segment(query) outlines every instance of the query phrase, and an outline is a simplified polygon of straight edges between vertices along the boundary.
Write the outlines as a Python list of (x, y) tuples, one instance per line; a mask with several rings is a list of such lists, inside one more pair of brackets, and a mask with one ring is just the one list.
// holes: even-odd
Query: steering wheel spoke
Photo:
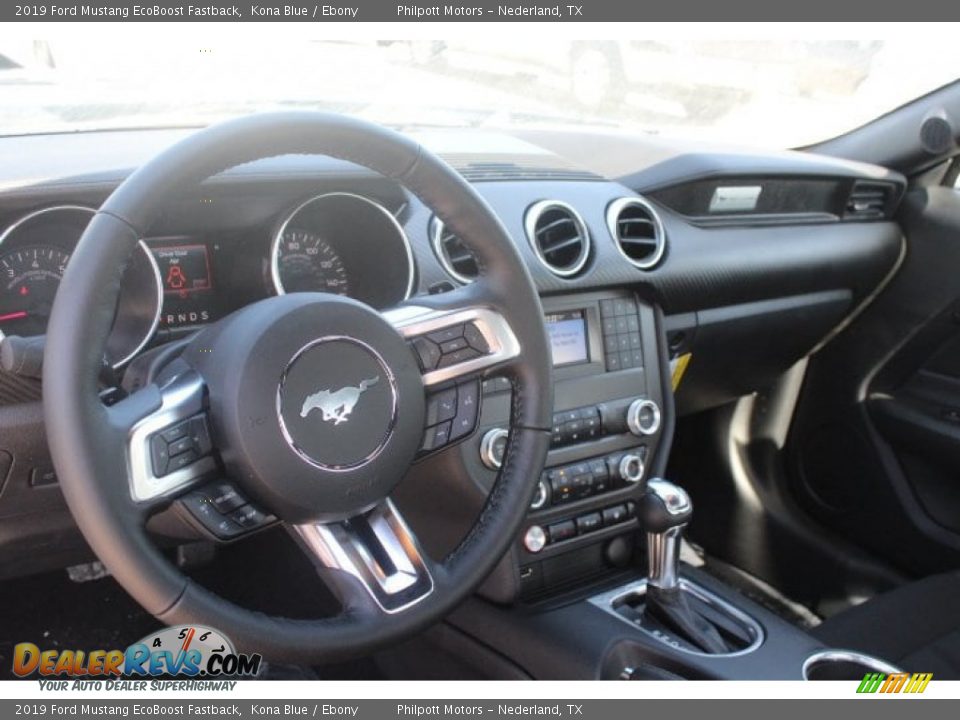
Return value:
[(390, 614), (405, 610), (430, 595), (435, 587), (429, 559), (423, 554), (414, 535), (390, 500), (386, 499), (369, 511), (340, 522), (303, 524), (287, 526), (318, 568), (341, 570), (355, 578), (383, 612)]
[(429, 388), (488, 373), (498, 367), (506, 365), (521, 355), (521, 346), (514, 331), (504, 315), (493, 309), (479, 304), (458, 306), (445, 302), (441, 307), (426, 307), (414, 305), (402, 306), (388, 311), (383, 314), (408, 341), (417, 355), (424, 385)]
[(136, 399), (139, 392), (110, 409), (112, 416), (121, 420), (117, 423), (126, 432), (126, 448), (130, 495), (138, 507), (150, 507), (182, 493), (217, 469), (204, 403), (205, 385), (200, 375), (190, 368), (161, 386), (146, 390), (159, 393), (160, 405), (146, 415), (139, 415), (124, 405)]

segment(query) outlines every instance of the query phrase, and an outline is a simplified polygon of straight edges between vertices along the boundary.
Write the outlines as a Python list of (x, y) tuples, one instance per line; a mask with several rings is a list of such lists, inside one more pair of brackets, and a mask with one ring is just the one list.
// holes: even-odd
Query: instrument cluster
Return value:
[[(249, 303), (274, 295), (295, 292), (321, 292), (348, 296), (382, 310), (409, 298), (414, 286), (415, 270), (411, 246), (395, 215), (377, 201), (356, 194), (335, 192), (305, 199), (275, 220), (271, 227), (252, 229), (247, 238), (224, 233), (184, 234), (143, 238), (137, 248), (123, 278), (121, 297), (108, 346), (109, 361), (119, 368), (152, 342), (186, 334)], [(77, 242), (96, 210), (72, 205), (49, 207), (24, 215), (0, 234), (0, 340), (4, 335), (37, 336), (45, 333), (56, 292)]]

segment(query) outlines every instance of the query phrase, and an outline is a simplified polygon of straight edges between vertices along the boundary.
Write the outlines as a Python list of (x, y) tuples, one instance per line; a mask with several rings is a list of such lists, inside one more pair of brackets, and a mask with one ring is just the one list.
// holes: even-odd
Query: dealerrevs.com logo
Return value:
[(100, 679), (174, 677), (198, 678), (239, 677), (255, 676), (259, 671), (262, 658), (260, 654), (238, 654), (228, 638), (213, 628), (195, 625), (191, 626), (170, 627), (147, 636), (123, 650), (42, 649), (34, 643), (24, 642), (15, 645), (13, 657), (13, 673), (23, 679), (35, 675), (41, 678)]

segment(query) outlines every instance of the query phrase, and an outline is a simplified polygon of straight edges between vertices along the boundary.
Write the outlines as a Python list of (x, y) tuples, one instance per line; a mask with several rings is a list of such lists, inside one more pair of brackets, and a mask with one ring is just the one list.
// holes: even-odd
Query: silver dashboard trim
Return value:
[[(529, 244), (535, 255), (540, 262), (549, 272), (560, 277), (569, 278), (578, 274), (585, 266), (589, 258), (593, 242), (592, 237), (586, 224), (582, 217), (576, 209), (567, 203), (557, 200), (541, 200), (530, 206), (525, 213), (524, 222), (525, 233)], [(542, 214), (551, 208), (558, 208), (570, 214), (581, 231), (584, 243), (582, 250), (574, 264), (568, 268), (558, 268), (550, 264), (546, 259), (536, 240), (536, 224)]]
[(280, 278), (278, 256), (279, 244), (288, 225), (299, 212), (309, 205), (320, 200), (333, 197), (346, 197), (362, 201), (370, 205), (383, 214), (396, 230), (402, 242), (407, 260), (408, 266), (408, 280), (403, 300), (409, 299), (414, 290), (416, 273), (413, 250), (408, 237), (394, 214), (390, 213), (383, 205), (365, 196), (348, 192), (338, 191), (316, 195), (302, 202), (286, 215), (280, 226), (271, 241), (270, 252), (270, 274), (274, 289), (278, 295), (287, 294)]
[(429, 235), (432, 247), (434, 253), (442, 267), (449, 275), (462, 284), (465, 285), (472, 283), (476, 278), (472, 278), (459, 273), (454, 267), (443, 245), (442, 240), (445, 227), (443, 221), (435, 216), (430, 221)]
[[(606, 216), (607, 227), (615, 246), (622, 257), (633, 266), (642, 270), (650, 270), (660, 263), (666, 250), (667, 242), (665, 229), (658, 211), (646, 200), (638, 196), (632, 197), (622, 197), (611, 202), (607, 207)], [(638, 207), (650, 214), (656, 236), (656, 249), (650, 259), (639, 261), (634, 259), (627, 255), (619, 241), (618, 223), (620, 212), (629, 207)]]

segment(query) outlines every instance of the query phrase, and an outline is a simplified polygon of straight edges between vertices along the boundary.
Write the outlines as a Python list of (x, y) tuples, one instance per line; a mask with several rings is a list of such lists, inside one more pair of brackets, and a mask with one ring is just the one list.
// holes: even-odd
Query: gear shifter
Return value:
[(649, 567), (645, 611), (680, 637), (705, 652), (714, 654), (730, 652), (730, 648), (714, 624), (694, 608), (679, 582), (678, 563), (683, 530), (692, 516), (692, 503), (687, 493), (681, 488), (663, 479), (652, 479), (648, 482), (646, 494), (639, 501), (639, 516), (647, 532), (648, 562)]

